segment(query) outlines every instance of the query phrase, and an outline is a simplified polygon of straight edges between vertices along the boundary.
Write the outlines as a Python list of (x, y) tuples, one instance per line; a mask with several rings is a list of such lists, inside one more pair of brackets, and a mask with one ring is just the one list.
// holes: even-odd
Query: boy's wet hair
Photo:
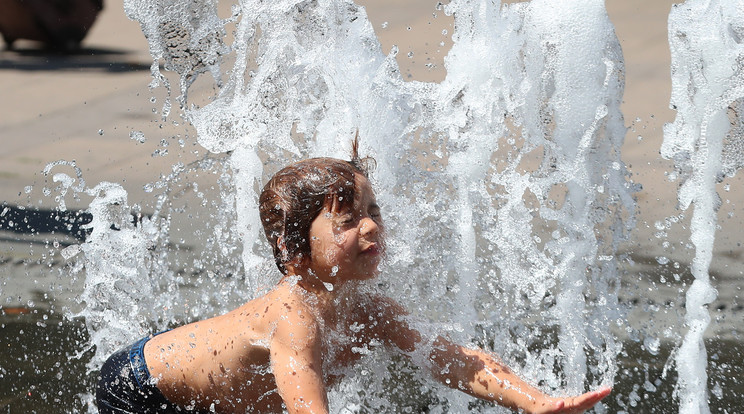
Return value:
[(267, 238), (272, 248), (276, 263), (282, 273), (288, 273), (285, 264), (295, 261), (300, 261), (310, 256), (309, 230), (313, 220), (318, 216), (325, 206), (335, 201), (340, 209), (352, 206), (356, 195), (355, 174), (360, 174), (367, 178), (371, 159), (358, 157), (358, 136), (352, 141), (352, 151), (351, 160), (347, 161), (333, 158), (312, 158), (297, 162), (282, 169), (274, 175), (264, 187), (259, 199), (259, 209), (261, 221)]

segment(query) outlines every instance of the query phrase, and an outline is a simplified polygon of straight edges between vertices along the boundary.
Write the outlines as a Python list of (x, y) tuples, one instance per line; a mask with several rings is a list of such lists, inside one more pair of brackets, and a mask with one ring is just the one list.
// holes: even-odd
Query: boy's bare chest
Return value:
[(343, 374), (343, 369), (352, 365), (364, 356), (374, 351), (382, 345), (376, 320), (371, 320), (365, 315), (359, 315), (363, 312), (351, 312), (337, 319), (331, 324), (326, 326), (326, 332), (323, 352), (324, 370), (333, 375)]

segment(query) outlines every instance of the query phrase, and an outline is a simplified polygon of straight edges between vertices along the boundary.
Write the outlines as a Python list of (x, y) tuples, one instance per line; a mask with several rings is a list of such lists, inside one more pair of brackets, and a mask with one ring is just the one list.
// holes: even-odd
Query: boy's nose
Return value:
[(360, 232), (363, 235), (377, 234), (379, 231), (379, 227), (377, 223), (373, 219), (369, 217), (362, 218)]

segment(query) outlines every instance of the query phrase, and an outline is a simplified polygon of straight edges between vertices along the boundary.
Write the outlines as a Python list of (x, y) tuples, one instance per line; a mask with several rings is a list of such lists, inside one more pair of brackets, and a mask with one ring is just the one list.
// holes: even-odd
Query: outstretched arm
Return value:
[(611, 392), (610, 388), (604, 388), (575, 397), (563, 398), (551, 398), (521, 379), (495, 357), (481, 350), (470, 349), (453, 343), (440, 336), (435, 342), (430, 357), (434, 365), (433, 374), (442, 383), (452, 388), (457, 389), (484, 400), (492, 401), (515, 410), (522, 410), (528, 413), (579, 413), (592, 407)]
[[(553, 398), (543, 393), (520, 378), (494, 356), (482, 350), (470, 349), (456, 344), (440, 336), (432, 344), (429, 358), (432, 363), (432, 374), (437, 380), (450, 387), (484, 400), (492, 401), (515, 410), (522, 410), (528, 413), (579, 413), (592, 407), (609, 394), (612, 389), (608, 387), (578, 396), (563, 398)], [(423, 341), (419, 332), (409, 326), (405, 319), (406, 312), (400, 305), (387, 298), (377, 298), (375, 302), (380, 306), (378, 314), (384, 322), (380, 326), (384, 328), (380, 335), (389, 343), (406, 352), (410, 352), (421, 347)]]

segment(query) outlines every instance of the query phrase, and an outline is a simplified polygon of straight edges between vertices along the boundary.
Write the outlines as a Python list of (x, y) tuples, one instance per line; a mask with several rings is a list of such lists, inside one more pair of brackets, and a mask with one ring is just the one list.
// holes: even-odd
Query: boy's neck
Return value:
[(323, 302), (330, 302), (338, 296), (339, 286), (321, 281), (317, 276), (310, 274), (302, 274), (293, 272), (289, 272), (283, 277), (281, 282), (290, 282), (295, 284), (307, 292), (315, 296)]
[[(337, 322), (339, 317), (343, 317), (344, 311), (339, 309), (351, 304), (356, 301), (355, 295), (358, 284), (354, 283), (349, 283), (325, 284), (315, 276), (311, 275), (304, 276), (293, 273), (288, 273), (280, 280), (279, 284), (284, 284), (301, 289), (308, 297), (319, 317), (327, 323), (334, 324)], [(332, 289), (327, 288), (328, 284)]]

